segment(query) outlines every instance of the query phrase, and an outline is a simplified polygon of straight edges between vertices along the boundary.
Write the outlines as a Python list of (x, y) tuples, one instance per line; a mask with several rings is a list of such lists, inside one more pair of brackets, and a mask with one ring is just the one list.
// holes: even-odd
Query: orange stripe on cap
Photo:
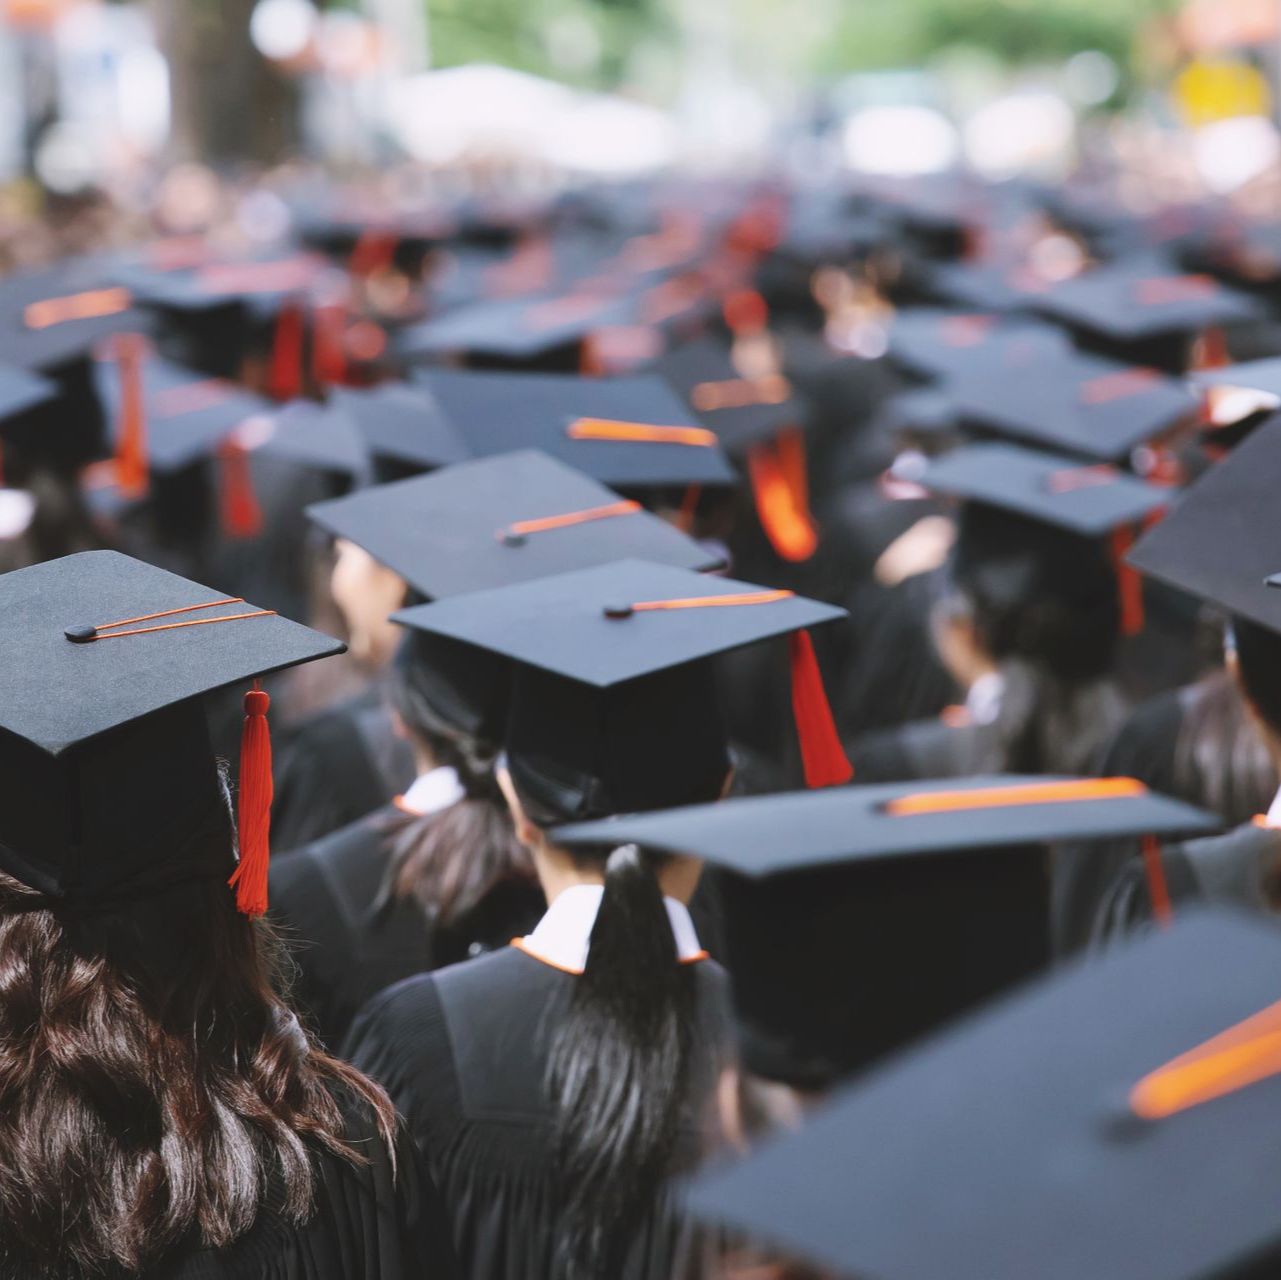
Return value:
[(563, 528), (595, 521), (634, 514), (642, 509), (639, 502), (631, 500), (622, 500), (615, 503), (558, 515), (516, 522), (498, 533), (499, 540)]
[[(853, 776), (853, 769), (845, 754), (826, 693), (811, 638), (806, 630), (800, 629), (788, 635), (793, 714), (807, 787), (813, 788), (843, 784)], [(624, 619), (637, 612), (762, 605), (794, 598), (792, 590), (778, 589), (755, 592), (640, 602), (621, 606), (606, 607), (605, 614), (609, 618)]]
[(1148, 789), (1136, 779), (1124, 777), (1074, 780), (1064, 782), (1021, 784), (996, 787), (914, 793), (888, 801), (883, 811), (890, 816), (899, 817), (1022, 806), (1137, 797), (1148, 794)]
[(1120, 474), (1117, 468), (1107, 464), (1089, 466), (1062, 468), (1053, 471), (1046, 477), (1045, 486), (1050, 493), (1061, 493), (1072, 492), (1082, 489), (1106, 486), (1116, 482)]
[(1135, 296), (1140, 305), (1147, 306), (1166, 305), (1205, 297), (1217, 291), (1217, 286), (1213, 278), (1203, 273), (1177, 276), (1145, 278), (1134, 283)]
[(40, 330), (67, 322), (105, 317), (126, 311), (132, 305), (132, 295), (127, 288), (114, 287), (87, 291), (61, 297), (47, 299), (29, 304), (24, 309), (24, 322), (29, 329)]
[(162, 418), (176, 417), (213, 408), (229, 399), (237, 389), (225, 379), (211, 378), (156, 390), (150, 398), (150, 407), (155, 416)]
[(781, 374), (771, 374), (759, 378), (710, 381), (695, 384), (690, 393), (690, 403), (697, 411), (706, 412), (763, 405), (781, 404), (793, 394), (790, 382)]
[(655, 425), (595, 418), (579, 418), (569, 424), (566, 431), (571, 439), (674, 444), (695, 447), (715, 447), (719, 440), (714, 432), (705, 428)]
[(1160, 375), (1156, 370), (1146, 367), (1134, 367), (1091, 379), (1081, 384), (1078, 395), (1084, 404), (1093, 406), (1107, 403), (1139, 394), (1150, 388)]
[(978, 345), (986, 339), (996, 323), (996, 317), (988, 314), (965, 314), (947, 317), (940, 322), (940, 335), (945, 345), (954, 348), (962, 348)]
[(1146, 1120), (1162, 1119), (1240, 1090), (1281, 1073), (1281, 1002), (1277, 1002), (1222, 1032), (1146, 1075), (1132, 1089), (1128, 1098), (1134, 1114)]

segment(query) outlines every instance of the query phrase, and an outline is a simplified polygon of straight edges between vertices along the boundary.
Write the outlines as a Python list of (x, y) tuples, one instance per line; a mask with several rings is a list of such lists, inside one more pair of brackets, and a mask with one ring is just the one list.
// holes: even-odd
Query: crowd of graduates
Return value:
[(1266, 1117), (1281, 1098), (1281, 559), (1281, 230), (1219, 203), (1132, 209), (1114, 184), (845, 179), (667, 177), (540, 194), (308, 184), (270, 247), (194, 233), (99, 248), (0, 276), (0, 1273), (4, 1280), (429, 1280), (1154, 1280), (1270, 1276), (1281, 1270), (1281, 1151)]

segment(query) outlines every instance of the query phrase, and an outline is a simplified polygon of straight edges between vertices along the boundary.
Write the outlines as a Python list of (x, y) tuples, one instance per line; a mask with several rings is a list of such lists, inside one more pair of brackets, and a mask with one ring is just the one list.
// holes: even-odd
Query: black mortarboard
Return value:
[(1095, 356), (1077, 354), (1004, 367), (998, 373), (984, 368), (950, 378), (946, 389), (961, 418), (969, 424), (1053, 448), (1107, 461), (1123, 460), (1137, 446), (1193, 421), (1199, 402), (1180, 381), (1145, 367), (1133, 367)]
[(723, 446), (732, 454), (741, 455), (752, 445), (773, 440), (781, 431), (803, 425), (804, 408), (787, 379), (779, 374), (753, 379), (744, 378), (735, 367), (728, 349), (715, 339), (709, 338), (679, 345), (651, 366), (671, 384), (702, 422), (716, 433)]
[(1130, 563), (1142, 572), (1276, 632), (1281, 632), (1281, 590), (1269, 583), (1281, 575), (1281, 423), (1280, 418), (1265, 423), (1189, 488), (1169, 516), (1139, 540), (1129, 555)]
[(0, 366), (0, 424), (20, 417), (32, 409), (52, 401), (57, 395), (56, 385), (46, 378), (18, 367)]
[(321, 404), (308, 400), (298, 400), (259, 415), (241, 424), (236, 433), (237, 442), (252, 452), (357, 482), (366, 477), (371, 467), (370, 451), (364, 437), (349, 415), (333, 401)]
[(1214, 368), (1198, 370), (1189, 375), (1189, 381), (1199, 387), (1223, 387), (1261, 392), (1281, 399), (1281, 357), (1270, 357)]
[(806, 628), (845, 616), (841, 609), (778, 591), (638, 560), (625, 560), (404, 610), (393, 617), (402, 624), (469, 645), (515, 663), (513, 709), (507, 739), (509, 767), (525, 795), (543, 803), (555, 818), (588, 818), (640, 808), (658, 808), (715, 797), (728, 772), (727, 742), (709, 661), (717, 654), (775, 636), (792, 636), (794, 702), (810, 784), (848, 779)]
[(894, 1280), (1178, 1280), (1275, 1275), (1281, 1262), (1281, 1160), (1272, 1120), (1281, 1097), (1281, 1066), (1275, 1048), (1281, 1023), (1281, 935), (1272, 923), (1222, 912), (1199, 912), (1099, 959), (1046, 980), (881, 1069), (814, 1114), (801, 1131), (772, 1141), (740, 1166), (705, 1173), (687, 1194), (687, 1206), (701, 1219), (732, 1225), (847, 1275)]
[(1028, 317), (1005, 317), (984, 313), (966, 313), (928, 308), (911, 308), (896, 313), (889, 334), (889, 358), (909, 371), (925, 377), (941, 378), (981, 371), (996, 379), (1004, 376), (1006, 370), (1070, 350), (1070, 337), (1061, 329)]
[(1218, 826), (1216, 818), (1150, 792), (1133, 780), (1003, 776), (837, 788), (822, 792), (755, 797), (658, 814), (644, 814), (557, 829), (552, 837), (560, 843), (630, 843), (704, 858), (731, 874), (722, 877), (726, 959), (735, 981), (745, 1063), (755, 1073), (807, 1087), (826, 1086), (1043, 967), (1048, 958), (1049, 877), (1038, 847), (1048, 842), (1198, 832)]
[(1155, 339), (1195, 335), (1210, 327), (1255, 321), (1262, 315), (1257, 304), (1247, 297), (1225, 288), (1208, 275), (1179, 275), (1144, 257), (1138, 264), (1125, 263), (1097, 268), (1035, 296), (1033, 307), (1109, 344), (1129, 345)]
[(722, 567), (719, 558), (669, 524), (583, 474), (536, 450), (524, 450), (451, 466), (433, 474), (366, 489), (354, 495), (309, 507), (308, 515), (331, 534), (354, 542), (401, 576), (415, 590), (432, 599), (503, 586), (631, 557), (698, 571)]
[(575, 375), (433, 370), (418, 377), (472, 455), (481, 457), (533, 446), (602, 482), (624, 491), (697, 485), (723, 487), (736, 485), (738, 477), (719, 446), (663, 380), (653, 375), (593, 379)]
[(464, 460), (469, 454), (460, 437), (427, 390), (402, 384), (383, 384), (365, 389), (333, 388), (329, 404), (354, 422), (385, 479), (403, 478), (403, 474), (435, 469)]
[[(75, 902), (134, 897), (176, 881), (232, 873), (232, 843), (225, 800), (199, 699), (204, 693), (343, 650), (342, 644), (298, 624), (116, 552), (97, 550), (0, 576), (0, 646), (9, 654), (0, 706), (0, 773), (6, 798), (0, 806), (0, 867), (47, 895)], [(260, 908), (253, 883), (265, 865), (270, 756), (263, 748), (266, 694), (249, 694), (246, 739), (242, 745), (240, 801), (241, 904), (252, 915)]]
[(1135, 523), (1172, 503), (1172, 491), (1107, 465), (1085, 466), (1055, 455), (999, 443), (976, 443), (958, 447), (923, 463), (905, 478), (931, 491), (1010, 510), (1086, 537), (1102, 537), (1122, 526)]

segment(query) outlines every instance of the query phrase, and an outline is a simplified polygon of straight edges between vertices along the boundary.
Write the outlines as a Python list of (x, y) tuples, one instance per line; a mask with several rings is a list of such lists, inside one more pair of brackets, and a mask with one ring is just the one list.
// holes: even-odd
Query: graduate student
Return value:
[(792, 635), (805, 755), (815, 784), (849, 778), (829, 716), (824, 730), (817, 674), (804, 628), (839, 617), (838, 610), (780, 592), (639, 561), (625, 561), (410, 609), (397, 616), (407, 625), (513, 661), (512, 705), (500, 775), (518, 834), (530, 851), (550, 905), (535, 929), (503, 951), (399, 984), (372, 1001), (355, 1025), (346, 1049), (353, 1061), (385, 1083), (429, 1160), (449, 1205), (457, 1249), (470, 1278), (660, 1277), (695, 1276), (710, 1245), (669, 1214), (664, 1182), (695, 1165), (715, 1140), (713, 1087), (731, 1052), (723, 972), (706, 957), (687, 908), (700, 877), (697, 859), (650, 854), (608, 840), (588, 848), (563, 849), (551, 832), (566, 821), (717, 800), (730, 783), (731, 764), (710, 659), (723, 650), (774, 636)]
[(379, 1087), (314, 1044), (274, 985), (278, 952), (264, 922), (269, 767), (265, 693), (249, 688), (235, 822), (226, 782), (211, 748), (201, 695), (341, 650), (341, 644), (276, 615), (112, 551), (77, 555), (0, 576), (0, 645), (10, 658), (0, 708), (0, 1036), (0, 1274), (8, 1280), (47, 1276), (78, 1280), (109, 1276), (197, 1280), (287, 1276), (310, 1280), (411, 1280), (453, 1273), (448, 1242), (437, 1234), (434, 1193), (416, 1170), (413, 1148), (398, 1140), (392, 1107)]

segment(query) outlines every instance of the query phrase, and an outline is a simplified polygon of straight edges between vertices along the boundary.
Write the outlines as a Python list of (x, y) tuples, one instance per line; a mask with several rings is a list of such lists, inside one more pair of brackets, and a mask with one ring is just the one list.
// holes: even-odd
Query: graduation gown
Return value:
[[(1276, 911), (1270, 900), (1281, 868), (1281, 830), (1248, 823), (1225, 834), (1167, 846), (1161, 856), (1172, 907), (1177, 915), (1180, 904), (1214, 903), (1262, 913)], [(1101, 903), (1094, 922), (1092, 945), (1101, 949), (1150, 924), (1154, 914), (1142, 861), (1132, 860), (1120, 870)]]
[[(553, 1113), (544, 1096), (548, 1029), (566, 1011), (576, 977), (514, 947), (399, 984), (375, 999), (358, 1018), (347, 1046), (347, 1057), (387, 1087), (428, 1161), (451, 1218), (456, 1249), (468, 1280), (561, 1280), (553, 1254), (556, 1220)], [(700, 1253), (712, 1245), (690, 1225), (661, 1210), (638, 1233), (621, 1273), (608, 1280), (678, 1280), (702, 1275)], [(709, 959), (695, 964), (698, 1006), (692, 1094), (700, 1111), (710, 1111), (715, 1080), (730, 1036), (726, 974)], [(690, 1115), (678, 1156), (678, 1168), (690, 1169), (704, 1152), (699, 1117)]]
[(285, 852), (342, 828), (393, 800), (413, 782), (416, 770), (410, 745), (395, 733), (391, 711), (383, 704), (379, 688), (375, 687), (305, 720), (281, 736), (276, 752), (272, 822), (272, 847)]
[(394, 898), (386, 889), (391, 856), (389, 835), (398, 811), (390, 804), (324, 838), (273, 860), (270, 875), (271, 912), (292, 950), (297, 973), (292, 993), (294, 1001), (323, 1042), (336, 1050), (364, 1002), (397, 981), (501, 947), (534, 926), (546, 905), (536, 880), (515, 879), (497, 886), (469, 913), (445, 926), (431, 920), (416, 899)]
[[(369, 1159), (365, 1166), (354, 1166), (326, 1152), (317, 1157), (318, 1189), (312, 1218), (297, 1227), (281, 1217), (279, 1188), (270, 1189), (253, 1228), (227, 1249), (204, 1249), (194, 1244), (131, 1280), (455, 1280), (458, 1272), (439, 1198), (416, 1149), (402, 1131), (396, 1147), (395, 1171), (367, 1107), (353, 1101), (345, 1106), (348, 1139)], [(103, 1280), (126, 1280), (114, 1275)]]

